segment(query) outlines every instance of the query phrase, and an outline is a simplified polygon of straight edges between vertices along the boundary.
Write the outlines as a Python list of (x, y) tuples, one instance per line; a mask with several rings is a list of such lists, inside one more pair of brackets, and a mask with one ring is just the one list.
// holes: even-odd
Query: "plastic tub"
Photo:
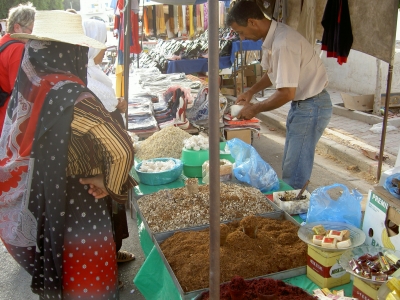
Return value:
[(202, 166), (195, 166), (185, 165), (184, 163), (183, 168), (183, 172), (186, 177), (193, 178), (201, 178), (202, 176)]
[(178, 179), (182, 172), (183, 166), (181, 160), (173, 158), (156, 158), (154, 159), (150, 159), (145, 161), (165, 161), (172, 160), (175, 162), (175, 166), (172, 169), (161, 172), (153, 173), (155, 172), (143, 172), (139, 171), (141, 166), (144, 161), (141, 162), (134, 167), (141, 183), (149, 185), (160, 185), (169, 183), (174, 181)]
[(183, 148), (182, 150), (182, 154), (181, 158), (182, 162), (184, 165), (195, 166), (199, 166), (201, 167), (204, 162), (209, 159), (209, 151), (207, 150), (198, 150), (200, 151), (191, 150)]
[(290, 199), (296, 197), (300, 191), (300, 189), (296, 190), (276, 192), (273, 193), (273, 201), (283, 210), (289, 214), (298, 214), (307, 212), (308, 210), (310, 198), (310, 194), (308, 191), (304, 191), (302, 195), (306, 197), (304, 200), (290, 200), (282, 201), (281, 199), (282, 197), (288, 199)]

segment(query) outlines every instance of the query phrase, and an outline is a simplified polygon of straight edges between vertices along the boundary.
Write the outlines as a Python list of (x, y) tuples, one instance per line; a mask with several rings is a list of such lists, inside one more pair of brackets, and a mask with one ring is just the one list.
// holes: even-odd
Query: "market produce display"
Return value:
[[(252, 300), (263, 299), (286, 300), (307, 300), (318, 299), (315, 297), (310, 295), (301, 288), (289, 285), (282, 281), (269, 278), (264, 278), (249, 280), (245, 280), (239, 276), (234, 276), (230, 282), (221, 285), (220, 290), (220, 299), (223, 300), (239, 299)], [(198, 300), (206, 300), (210, 299), (208, 290)]]
[(169, 157), (180, 159), (183, 145), (183, 141), (191, 137), (191, 135), (183, 130), (177, 127), (172, 126), (168, 126), (153, 134), (148, 138), (142, 142), (140, 144), (138, 151), (135, 155), (138, 159), (143, 160), (154, 158)]
[[(185, 187), (175, 189), (163, 190), (142, 197), (137, 201), (140, 211), (146, 220), (153, 233), (169, 231), (184, 228), (208, 224), (209, 220), (209, 209), (210, 205), (209, 200), (209, 185), (200, 185), (197, 193), (189, 194)], [(246, 217), (244, 216), (267, 213), (275, 210), (274, 209), (264, 195), (258, 189), (251, 187), (238, 184), (228, 183), (221, 183), (220, 188), (220, 222)]]
[(334, 252), (347, 250), (359, 246), (363, 244), (365, 240), (365, 233), (360, 229), (350, 224), (338, 222), (324, 221), (319, 222), (308, 223), (300, 227), (298, 234), (301, 239), (312, 246), (324, 251)]
[[(259, 216), (249, 216), (239, 221), (234, 221), (230, 223), (221, 225), (223, 234), (220, 252), (221, 282), (229, 282), (233, 276), (239, 275), (246, 279), (305, 266), (307, 262), (307, 245), (297, 237), (298, 226), (288, 220), (271, 219)], [(184, 231), (175, 233), (160, 245), (162, 251), (179, 282), (184, 292), (207, 288), (209, 284), (209, 228), (201, 231)]]
[(339, 263), (346, 271), (368, 283), (379, 284), (379, 285), (385, 283), (389, 278), (398, 268), (397, 264), (400, 256), (400, 252), (392, 249), (370, 246), (362, 246), (346, 251), (340, 258)]

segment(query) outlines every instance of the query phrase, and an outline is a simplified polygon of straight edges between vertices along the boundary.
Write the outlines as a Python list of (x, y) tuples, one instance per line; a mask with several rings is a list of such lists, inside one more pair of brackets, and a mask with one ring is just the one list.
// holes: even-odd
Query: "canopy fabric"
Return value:
[[(207, 0), (154, 0), (153, 3), (156, 2), (164, 4), (175, 5), (193, 5), (202, 4), (207, 2)], [(226, 7), (230, 7), (229, 6), (230, 1), (220, 0), (228, 3), (226, 6)], [(145, 6), (147, 5), (145, 0)]]
[[(353, 36), (353, 42), (352, 49), (368, 54), (389, 63), (391, 62), (394, 41), (396, 36), (398, 0), (373, 1), (369, 0), (349, 0), (349, 6)], [(301, 1), (297, 0), (288, 0), (288, 25), (296, 29), (298, 24), (301, 8)], [(321, 22), (327, 0), (316, 0), (316, 17), (317, 23), (316, 38), (320, 40), (322, 39), (323, 28)]]

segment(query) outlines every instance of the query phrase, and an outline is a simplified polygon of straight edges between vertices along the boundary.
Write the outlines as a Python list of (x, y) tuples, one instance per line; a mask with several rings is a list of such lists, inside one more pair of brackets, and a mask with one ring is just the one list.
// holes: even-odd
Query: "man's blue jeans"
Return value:
[(286, 138), (282, 166), (283, 171), (282, 180), (295, 189), (301, 189), (306, 182), (310, 178), (313, 166), (316, 145), (322, 135), (330, 120), (332, 113), (332, 102), (329, 94), (324, 89), (320, 94), (302, 101), (292, 101), (291, 106), (286, 123)]

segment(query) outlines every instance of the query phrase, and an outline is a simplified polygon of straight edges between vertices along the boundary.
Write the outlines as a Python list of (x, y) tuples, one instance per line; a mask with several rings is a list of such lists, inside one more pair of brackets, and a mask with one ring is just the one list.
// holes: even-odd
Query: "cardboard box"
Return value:
[(262, 76), (262, 73), (263, 71), (260, 63), (258, 63), (254, 64), (246, 65), (237, 70), (236, 73), (237, 74), (239, 75), (242, 74), (242, 69), (243, 71), (243, 75), (244, 77), (251, 76)]
[(247, 87), (251, 87), (252, 86), (257, 82), (260, 80), (261, 80), (261, 76), (257, 76), (253, 75), (254, 76), (248, 76), (246, 77), (247, 83)]
[(365, 214), (363, 220), (362, 230), (366, 235), (366, 240), (365, 242), (367, 245), (378, 246), (399, 250), (400, 248), (400, 236), (399, 232), (400, 216), (400, 204), (398, 199), (393, 196), (381, 186), (376, 186), (373, 190), (369, 191), (368, 198), (368, 202), (366, 206)]
[(341, 95), (344, 105), (344, 107), (351, 110), (364, 111), (369, 111), (373, 110), (374, 96), (373, 94), (369, 95), (353, 96), (345, 93), (341, 93)]
[(353, 284), (352, 296), (359, 299), (368, 300), (377, 300), (378, 298), (378, 292), (380, 285), (370, 284), (356, 277), (354, 277)]
[[(226, 79), (222, 79), (221, 88), (221, 93), (224, 95), (229, 95), (236, 96), (238, 95), (242, 93), (242, 82), (243, 80), (243, 88), (247, 87), (247, 80), (245, 76), (242, 81), (242, 77), (238, 75), (236, 79), (236, 87), (235, 85), (234, 78)], [(235, 94), (235, 89), (236, 91), (236, 95)]]
[(323, 288), (329, 288), (345, 284), (350, 282), (350, 274), (345, 271), (337, 262), (341, 255), (346, 251), (340, 251), (330, 252), (324, 251), (310, 245), (308, 246), (307, 261), (307, 277), (320, 287)]
[(230, 140), (234, 138), (238, 138), (245, 142), (249, 144), (251, 144), (252, 130), (250, 129), (240, 129), (236, 130), (225, 129), (224, 131), (226, 139), (229, 140)]
[[(400, 93), (392, 93), (390, 94), (389, 103), (389, 108), (392, 107), (400, 107)], [(386, 94), (381, 94), (381, 105), (384, 106), (385, 106), (386, 98)]]

